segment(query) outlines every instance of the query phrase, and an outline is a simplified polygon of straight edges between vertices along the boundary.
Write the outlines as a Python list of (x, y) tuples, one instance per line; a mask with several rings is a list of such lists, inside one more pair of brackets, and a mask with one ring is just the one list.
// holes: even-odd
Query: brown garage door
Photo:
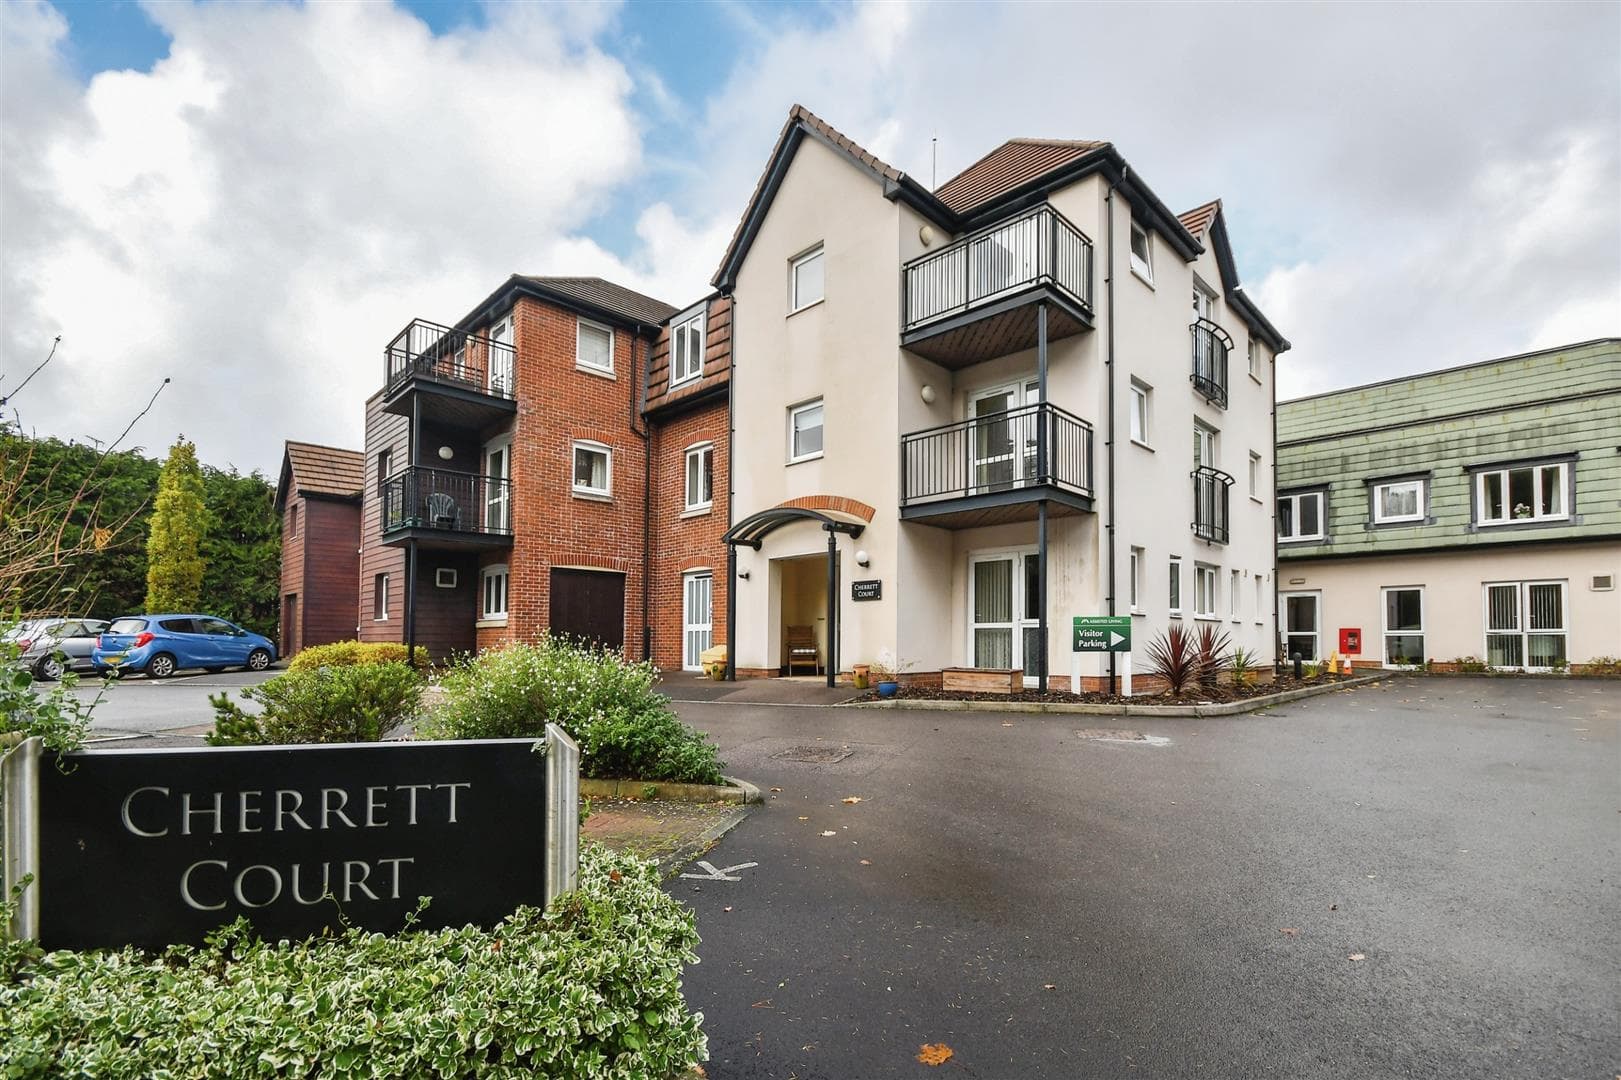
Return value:
[(624, 646), (624, 575), (610, 572), (553, 568), (550, 573), (550, 628), (553, 634), (589, 642), (618, 650)]

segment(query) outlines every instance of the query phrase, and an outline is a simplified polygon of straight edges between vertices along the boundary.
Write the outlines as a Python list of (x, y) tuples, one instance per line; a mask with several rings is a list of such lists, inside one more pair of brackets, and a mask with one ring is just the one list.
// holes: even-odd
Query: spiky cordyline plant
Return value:
[(1218, 684), (1220, 673), (1229, 666), (1230, 658), (1227, 653), (1230, 637), (1214, 623), (1201, 623), (1193, 644), (1198, 666), (1198, 680), (1203, 690), (1214, 690)]
[(1145, 649), (1147, 660), (1147, 674), (1163, 680), (1172, 695), (1180, 696), (1197, 676), (1198, 662), (1192, 639), (1180, 623), (1173, 623), (1168, 630), (1152, 639)]

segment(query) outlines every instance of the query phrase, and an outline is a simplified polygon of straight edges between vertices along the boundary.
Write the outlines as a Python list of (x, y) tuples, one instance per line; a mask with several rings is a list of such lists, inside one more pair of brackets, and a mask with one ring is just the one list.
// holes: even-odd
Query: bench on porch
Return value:
[(941, 687), (943, 691), (972, 692), (1003, 694), (1012, 694), (1023, 690), (1023, 669), (965, 668), (943, 668), (941, 675)]

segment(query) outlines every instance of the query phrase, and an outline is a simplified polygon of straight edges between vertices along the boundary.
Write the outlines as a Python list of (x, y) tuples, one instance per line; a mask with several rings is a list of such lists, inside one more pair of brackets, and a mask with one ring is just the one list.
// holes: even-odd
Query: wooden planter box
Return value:
[(944, 668), (941, 674), (941, 687), (943, 691), (974, 692), (1002, 694), (1013, 694), (1023, 689), (1023, 670), (1016, 669)]

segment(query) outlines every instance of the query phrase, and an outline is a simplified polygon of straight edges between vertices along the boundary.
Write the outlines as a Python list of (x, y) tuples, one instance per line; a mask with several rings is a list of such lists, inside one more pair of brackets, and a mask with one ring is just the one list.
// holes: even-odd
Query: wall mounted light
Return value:
[(935, 234), (933, 229), (929, 224), (925, 224), (920, 227), (918, 235), (920, 241), (924, 247), (931, 246), (935, 238)]
[(858, 566), (865, 568), (869, 566), (870, 560), (868, 552), (863, 549), (855, 552), (855, 560)]
[(745, 570), (738, 573), (738, 578), (746, 581), (750, 579), (750, 571)]
[(932, 385), (925, 384), (920, 391), (920, 395), (923, 401), (927, 404), (933, 404), (936, 398), (936, 394)]
[(438, 448), (438, 456), (444, 460), (451, 460), (454, 456), (454, 451), (452, 447), (447, 445), (443, 445)]

